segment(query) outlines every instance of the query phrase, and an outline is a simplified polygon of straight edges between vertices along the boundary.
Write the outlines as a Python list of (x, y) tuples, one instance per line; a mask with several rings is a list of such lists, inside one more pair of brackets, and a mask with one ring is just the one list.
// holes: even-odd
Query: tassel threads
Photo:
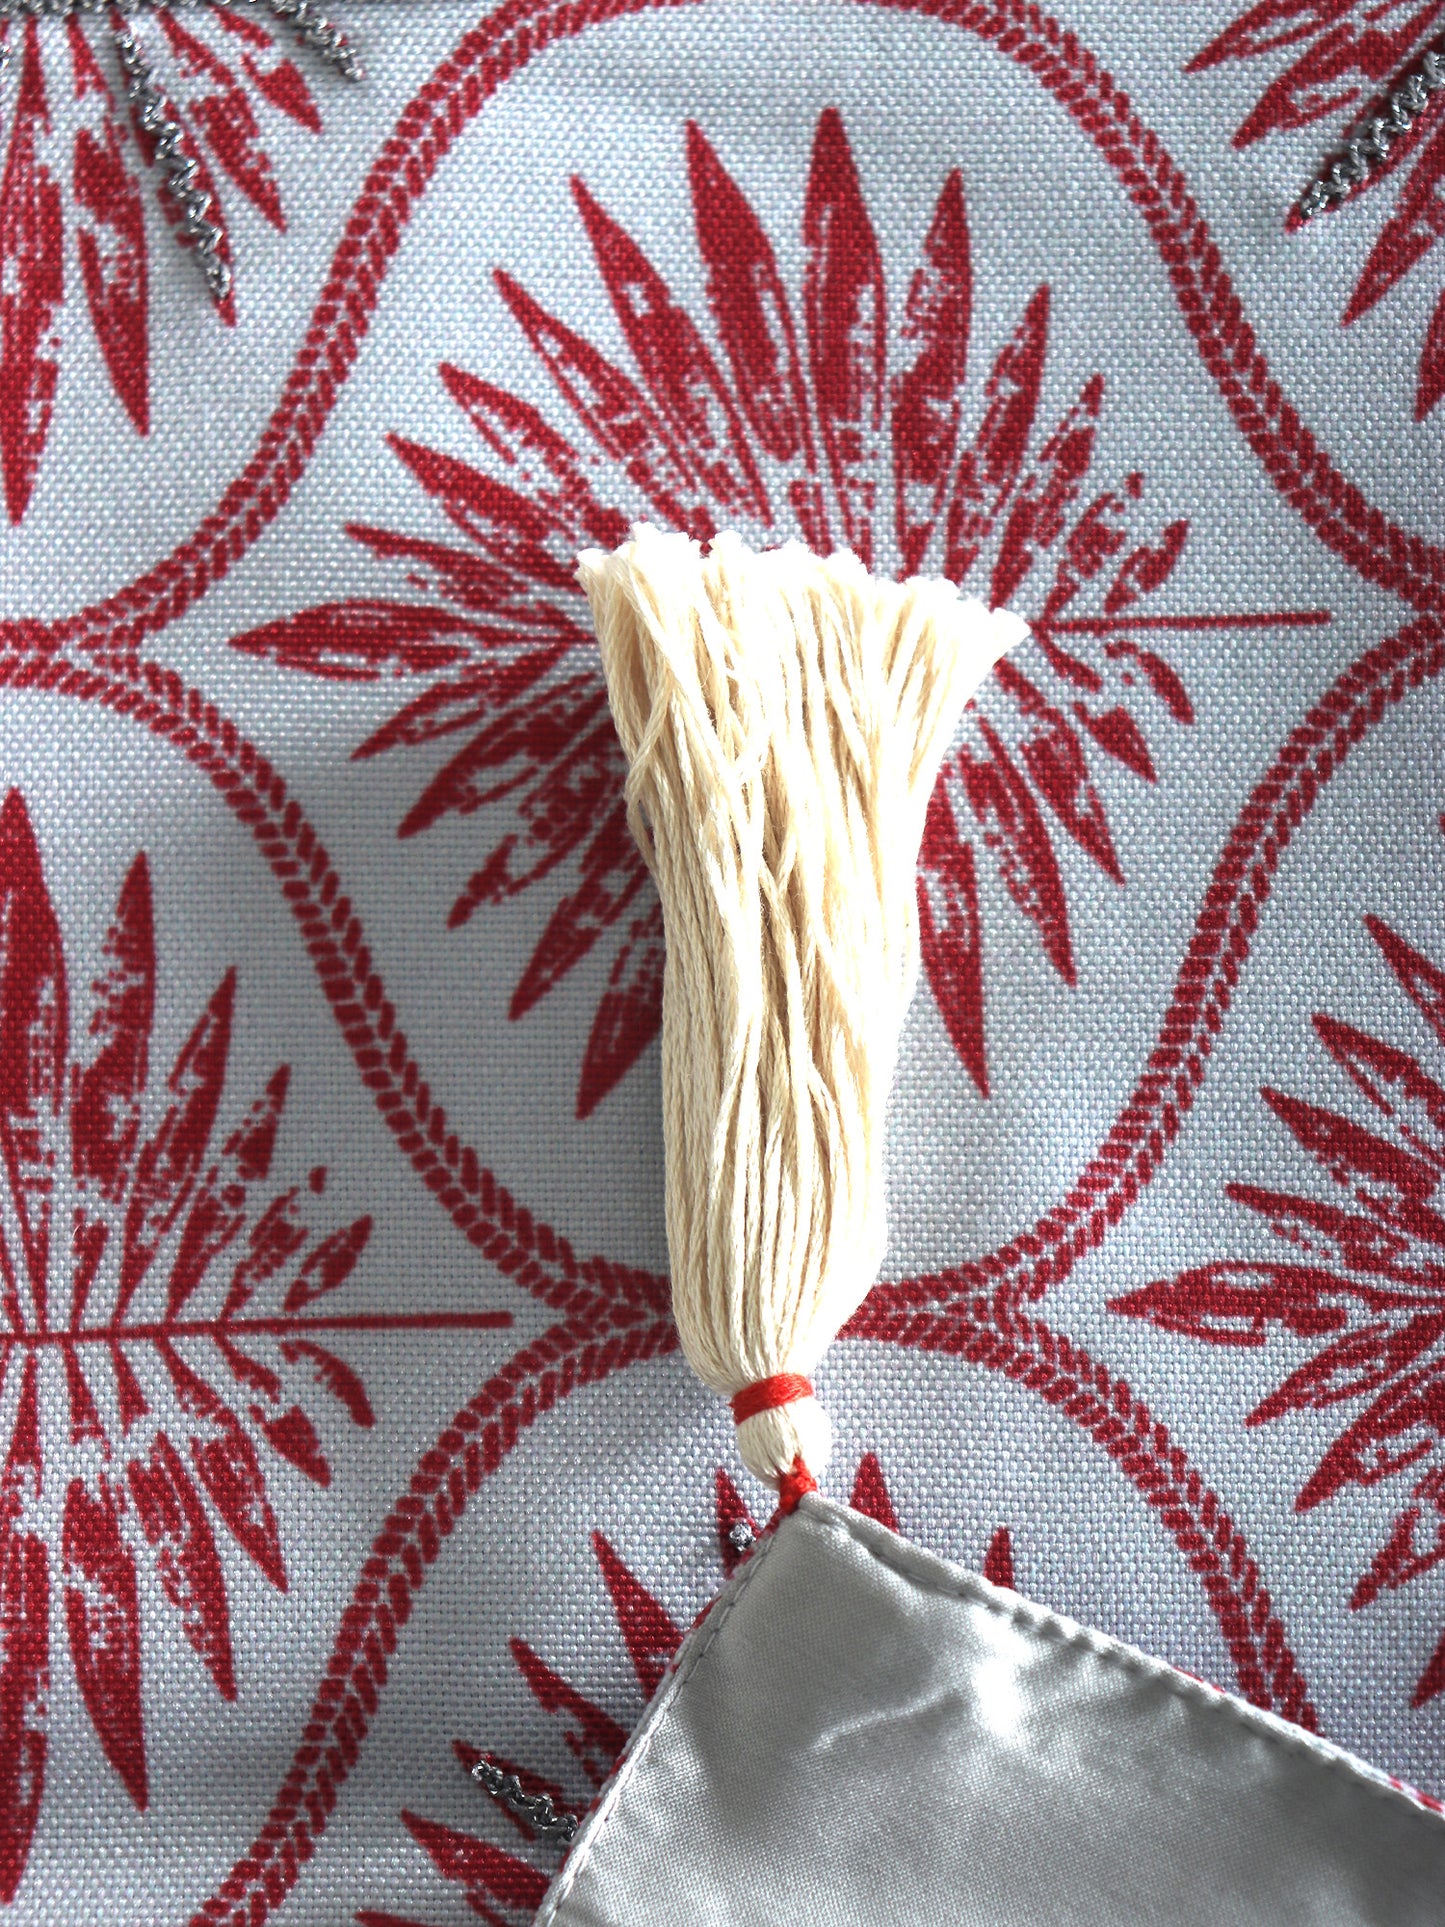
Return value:
[(832, 1438), (808, 1375), (875, 1278), (885, 1248), (883, 1132), (898, 1038), (918, 968), (915, 867), (929, 795), (964, 704), (1000, 654), (1027, 632), (1019, 618), (964, 599), (949, 582), (878, 580), (850, 553), (821, 558), (796, 544), (754, 555), (732, 534), (715, 537), (706, 556), (693, 540), (641, 526), (618, 552), (583, 554), (578, 572), (591, 602), (613, 713), (629, 765), (626, 793), (630, 825), (660, 890), (666, 938), (662, 1050), (668, 1229), (674, 1308), (684, 1352), (702, 1379), (734, 1404), (743, 1463), (794, 1502), (828, 1462)]

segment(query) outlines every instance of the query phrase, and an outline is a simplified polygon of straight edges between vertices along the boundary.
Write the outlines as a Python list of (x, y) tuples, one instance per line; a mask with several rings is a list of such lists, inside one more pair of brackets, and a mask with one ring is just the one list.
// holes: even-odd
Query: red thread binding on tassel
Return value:
[(731, 1409), (736, 1424), (740, 1425), (750, 1418), (764, 1412), (777, 1409), (814, 1395), (814, 1387), (806, 1377), (792, 1373), (778, 1373), (745, 1387), (731, 1398)]
[(818, 1491), (817, 1483), (804, 1464), (801, 1456), (796, 1456), (791, 1471), (783, 1475), (779, 1483), (779, 1512), (785, 1516), (794, 1512), (805, 1494)]

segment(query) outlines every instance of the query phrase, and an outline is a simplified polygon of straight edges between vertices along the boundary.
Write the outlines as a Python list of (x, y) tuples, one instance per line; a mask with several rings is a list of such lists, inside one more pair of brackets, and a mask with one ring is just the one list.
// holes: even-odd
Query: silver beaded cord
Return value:
[(1328, 206), (1335, 205), (1367, 179), (1376, 162), (1384, 159), (1394, 141), (1409, 130), (1435, 93), (1445, 87), (1445, 57), (1439, 49), (1430, 49), (1413, 72), (1390, 96), (1388, 113), (1376, 114), (1346, 142), (1343, 156), (1309, 185), (1297, 206), (1302, 220), (1311, 220)]
[(217, 304), (225, 300), (231, 288), (231, 269), (218, 251), (223, 229), (209, 218), (212, 207), (211, 195), (197, 184), (198, 162), (183, 151), (184, 130), (167, 114), (163, 98), (154, 83), (152, 70), (127, 22), (118, 17), (111, 32), (124, 78), (125, 90), (141, 127), (152, 140), (156, 160), (164, 172), (166, 189), (181, 211), (183, 236), (192, 239), (210, 291)]
[(292, 27), (303, 44), (313, 50), (328, 64), (334, 67), (345, 80), (356, 82), (365, 78), (364, 70), (354, 50), (342, 32), (313, 6), (310, 0), (261, 0), (271, 13)]
[(580, 1824), (577, 1815), (557, 1809), (550, 1795), (543, 1793), (531, 1797), (524, 1792), (516, 1775), (504, 1771), (483, 1758), (472, 1767), (470, 1776), (501, 1804), (532, 1827), (540, 1839), (552, 1844), (568, 1844), (574, 1837)]

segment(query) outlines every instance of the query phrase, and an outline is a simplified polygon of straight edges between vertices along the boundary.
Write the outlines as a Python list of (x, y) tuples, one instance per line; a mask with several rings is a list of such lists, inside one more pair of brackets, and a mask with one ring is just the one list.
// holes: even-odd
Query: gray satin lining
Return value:
[(1281, 1927), (1445, 1926), (1445, 1827), (1347, 1755), (920, 1551), (866, 1518), (812, 1497), (760, 1547), (691, 1635), (542, 1906), (536, 1927), (889, 1927), (925, 1922), (975, 1927)]

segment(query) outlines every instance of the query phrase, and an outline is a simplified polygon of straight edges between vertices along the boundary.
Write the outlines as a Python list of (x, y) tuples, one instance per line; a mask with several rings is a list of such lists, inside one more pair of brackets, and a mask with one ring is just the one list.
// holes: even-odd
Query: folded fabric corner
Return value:
[(1381, 1775), (1320, 1739), (922, 1551), (870, 1519), (810, 1494), (759, 1546), (688, 1637), (544, 1902), (537, 1927), (854, 1927), (952, 1921), (968, 1927), (1217, 1927), (1404, 1927), (1445, 1922), (1445, 1823)]

